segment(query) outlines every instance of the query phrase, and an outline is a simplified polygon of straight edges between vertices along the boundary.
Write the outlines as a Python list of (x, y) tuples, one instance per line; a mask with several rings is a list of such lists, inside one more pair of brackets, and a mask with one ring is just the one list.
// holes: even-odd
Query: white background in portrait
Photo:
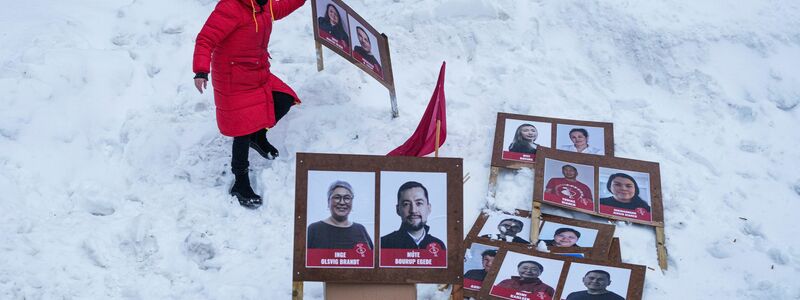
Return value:
[(496, 285), (505, 279), (509, 279), (513, 276), (519, 276), (517, 265), (522, 261), (532, 260), (542, 265), (544, 270), (539, 277), (540, 280), (554, 289), (556, 288), (564, 263), (563, 261), (531, 256), (515, 252), (509, 251), (503, 260), (503, 262), (493, 285)]
[(586, 130), (589, 136), (588, 137), (587, 144), (591, 147), (596, 148), (601, 150), (601, 155), (605, 154), (604, 131), (604, 127), (594, 127), (575, 125), (561, 124), (557, 124), (557, 130), (556, 145), (557, 149), (562, 149), (563, 146), (574, 146), (574, 145), (569, 136), (569, 131), (575, 128), (582, 128)]
[(523, 124), (531, 124), (535, 126), (539, 135), (534, 142), (541, 147), (551, 147), (551, 123), (512, 119), (509, 118), (505, 120), (504, 137), (502, 147), (502, 151), (508, 151), (510, 145), (514, 140), (514, 136), (518, 127)]
[(582, 280), (586, 273), (592, 270), (602, 270), (610, 273), (611, 283), (606, 289), (615, 293), (623, 297), (623, 298), (627, 297), (627, 293), (631, 272), (629, 269), (578, 263), (572, 263), (569, 270), (561, 298), (564, 299), (572, 292), (583, 291), (587, 289)]
[(553, 222), (546, 221), (543, 226), (539, 238), (541, 240), (550, 240), (554, 238), (555, 231), (560, 228), (570, 228), (580, 232), (581, 235), (576, 244), (581, 247), (593, 247), (599, 230), (589, 228), (585, 228), (576, 226), (569, 225)]
[[(383, 61), (381, 55), (379, 42), (375, 35), (368, 28), (364, 26), (356, 19), (352, 18), (348, 15), (349, 21), (350, 30), (349, 31), (351, 39), (351, 47), (354, 52), (356, 46), (360, 46), (360, 43), (358, 39), (357, 28), (358, 26), (362, 27), (367, 34), (370, 41), (371, 47), (371, 53), (377, 60), (383, 71)], [(384, 76), (381, 73), (380, 76)]]
[(430, 234), (439, 239), (449, 248), (447, 237), (447, 173), (431, 172), (404, 172), (382, 171), (380, 182), (381, 207), (380, 216), (381, 220), (380, 229), (380, 236), (384, 236), (393, 232), (399, 229), (401, 224), (401, 218), (396, 214), (397, 192), (400, 186), (406, 182), (411, 181), (415, 181), (420, 183), (427, 189), (431, 211), (426, 223), (430, 228)]
[[(343, 26), (343, 28), (350, 38), (351, 44), (353, 40), (352, 36), (349, 32), (349, 16), (345, 10), (338, 5), (332, 1), (328, 0), (318, 0), (316, 9), (317, 11), (317, 18), (321, 17), (325, 17), (327, 12), (327, 5), (332, 4), (338, 10), (340, 17), (340, 21)], [(316, 21), (319, 19), (315, 19), (315, 23)]]
[(473, 243), (469, 249), (465, 252), (464, 273), (470, 270), (477, 269), (483, 269), (482, 260), (482, 253), (486, 250), (498, 250), (498, 247), (480, 244), (478, 243)]
[(478, 236), (482, 236), (488, 234), (499, 234), (498, 225), (502, 220), (507, 219), (515, 219), (520, 221), (524, 224), (521, 232), (517, 234), (517, 236), (530, 242), (530, 237), (531, 219), (518, 216), (509, 215), (500, 213), (492, 213), (487, 220), (480, 232)]
[(375, 172), (319, 171), (310, 170), (308, 173), (307, 226), (313, 223), (330, 217), (330, 212), (327, 200), (327, 194), (330, 184), (338, 180), (345, 181), (349, 183), (353, 189), (354, 198), (351, 212), (348, 218), (350, 221), (361, 224), (364, 226), (375, 244), (376, 238), (374, 231), (375, 191)]
[(607, 188), (607, 183), (610, 175), (617, 173), (623, 173), (634, 178), (639, 188), (639, 197), (647, 203), (651, 205), (650, 190), (650, 183), (649, 174), (640, 172), (617, 169), (607, 168), (600, 167), (599, 170), (599, 198), (603, 198), (613, 196), (613, 195)]
[[(592, 166), (573, 163), (547, 158), (546, 157), (544, 168), (544, 188), (550, 179), (555, 178), (564, 178), (562, 167), (566, 164), (572, 165), (577, 169), (578, 175), (576, 179), (580, 182), (588, 186), (591, 192), (590, 196), (593, 200), (595, 191), (594, 182), (594, 167)], [(543, 188), (543, 194), (545, 189)]]

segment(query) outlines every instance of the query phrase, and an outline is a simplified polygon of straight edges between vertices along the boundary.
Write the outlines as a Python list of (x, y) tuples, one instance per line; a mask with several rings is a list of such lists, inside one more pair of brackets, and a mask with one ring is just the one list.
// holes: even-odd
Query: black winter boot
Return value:
[(246, 208), (255, 209), (262, 205), (262, 198), (253, 191), (250, 182), (247, 168), (243, 169), (231, 169), (235, 176), (235, 182), (231, 188), (230, 193), (231, 195), (236, 197), (240, 204)]
[(266, 137), (266, 129), (262, 129), (250, 135), (250, 140), (249, 147), (257, 151), (260, 155), (266, 159), (271, 160), (275, 159), (279, 156), (279, 152), (274, 146), (270, 144)]

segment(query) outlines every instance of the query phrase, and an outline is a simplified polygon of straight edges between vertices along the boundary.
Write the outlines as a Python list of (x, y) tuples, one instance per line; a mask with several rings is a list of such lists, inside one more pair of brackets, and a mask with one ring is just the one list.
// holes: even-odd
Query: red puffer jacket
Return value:
[(294, 97), (296, 104), (300, 102), (295, 92), (269, 70), (269, 55), (267, 50), (272, 27), (272, 21), (282, 19), (304, 4), (306, 0), (271, 0), (261, 9), (254, 0), (221, 0), (211, 14), (198, 35), (193, 57), (193, 71), (206, 73), (210, 70), (216, 108), (217, 123), (221, 133), (227, 136), (239, 136), (246, 135), (261, 129), (273, 127), (276, 123), (273, 102), (272, 91), (283, 92)]

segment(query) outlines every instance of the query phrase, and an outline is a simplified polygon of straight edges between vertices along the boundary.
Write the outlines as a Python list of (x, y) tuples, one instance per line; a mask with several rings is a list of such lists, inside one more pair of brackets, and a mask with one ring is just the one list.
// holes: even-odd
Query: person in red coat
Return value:
[(523, 261), (518, 264), (518, 272), (519, 276), (513, 276), (509, 279), (506, 279), (497, 284), (496, 286), (513, 290), (518, 291), (532, 293), (542, 292), (548, 296), (547, 300), (554, 295), (554, 289), (550, 286), (540, 280), (539, 277), (543, 271), (543, 267), (540, 263), (529, 260), (527, 261)]
[(262, 204), (261, 197), (252, 190), (248, 175), (248, 152), (251, 147), (266, 159), (274, 159), (279, 154), (276, 148), (270, 144), (266, 137), (266, 129), (274, 126), (289, 110), (292, 105), (300, 102), (295, 92), (275, 75), (270, 72), (268, 45), (273, 21), (282, 19), (303, 5), (306, 0), (220, 0), (197, 36), (193, 59), (194, 84), (201, 94), (207, 86), (208, 76), (210, 72), (214, 94), (217, 125), (223, 135), (233, 137), (231, 170), (235, 177), (235, 182), (230, 191), (244, 207), (257, 208)]

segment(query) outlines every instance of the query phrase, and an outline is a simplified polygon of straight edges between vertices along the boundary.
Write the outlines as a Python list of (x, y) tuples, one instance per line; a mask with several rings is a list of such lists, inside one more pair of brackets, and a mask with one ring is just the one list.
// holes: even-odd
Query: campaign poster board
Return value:
[(478, 242), (465, 244), (464, 269), (465, 270), (463, 284), (464, 290), (475, 296), (480, 290), (484, 279), (492, 265), (497, 253), (499, 246), (486, 245)]
[(485, 278), (481, 290), (475, 298), (482, 299), (548, 300), (557, 299), (574, 299), (590, 289), (594, 292), (612, 292), (627, 300), (641, 300), (643, 291), (646, 266), (612, 262), (605, 262), (532, 251), (518, 245), (510, 244), (500, 247), (489, 271)]
[(552, 253), (590, 259), (606, 261), (611, 259), (611, 248), (615, 227), (614, 225), (604, 224), (561, 217), (547, 214), (543, 214), (540, 228), (538, 244), (542, 244)]
[(613, 123), (565, 119), (505, 113), (500, 112), (497, 117), (492, 159), (492, 166), (516, 169), (526, 167), (532, 167), (537, 161), (538, 150), (543, 148), (589, 156), (614, 156)]
[(463, 283), (462, 239), (463, 164), (461, 158), (431, 158), (299, 153), (297, 158), (293, 281), (317, 281), (351, 283), (436, 283), (459, 284)]
[[(535, 168), (533, 202), (539, 202), (609, 219), (625, 221), (659, 227), (664, 227), (663, 204), (661, 190), (660, 169), (658, 163), (624, 158), (583, 155), (568, 152), (543, 150), (537, 153), (540, 161)], [(593, 178), (589, 181), (588, 177), (573, 177), (571, 183), (573, 187), (565, 194), (554, 188), (553, 182), (566, 182), (570, 175), (563, 170), (566, 165), (578, 167), (578, 174), (592, 174)], [(585, 200), (567, 195), (576, 191), (579, 183), (588, 187), (593, 192), (591, 210), (581, 204)]]
[(315, 41), (341, 56), (364, 71), (390, 90), (394, 92), (394, 83), (387, 36), (378, 31), (342, 0), (312, 0), (312, 11), (314, 35)]
[[(466, 241), (495, 246), (500, 246), (510, 244), (518, 245), (534, 251), (540, 243), (552, 253), (599, 260), (608, 260), (615, 226), (608, 224), (604, 224), (567, 218), (542, 213), (539, 229), (539, 240), (531, 244), (531, 211), (518, 210), (513, 213), (501, 212), (482, 212), (475, 222), (465, 238)], [(563, 235), (574, 239), (574, 244), (570, 245), (550, 243), (550, 240), (556, 240), (556, 231), (559, 231), (558, 241), (566, 240), (559, 235)], [(514, 230), (509, 234), (502, 235), (501, 231), (508, 230), (519, 225), (523, 225), (519, 231)], [(579, 233), (574, 235), (573, 231)], [(568, 230), (559, 230), (564, 228)]]

